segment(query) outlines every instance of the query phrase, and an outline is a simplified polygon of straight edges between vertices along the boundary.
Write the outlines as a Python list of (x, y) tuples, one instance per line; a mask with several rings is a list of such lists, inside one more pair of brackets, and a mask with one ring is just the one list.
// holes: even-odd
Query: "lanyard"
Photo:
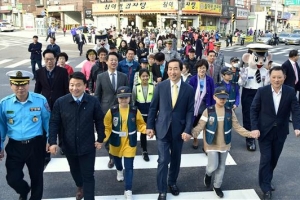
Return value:
[[(123, 122), (122, 121), (121, 108), (119, 104), (120, 118), (120, 131), (122, 131), (122, 124)], [(128, 118), (129, 112), (129, 104), (127, 108), (127, 113), (126, 114), (127, 118)], [(128, 119), (127, 119), (127, 120), (128, 120)]]

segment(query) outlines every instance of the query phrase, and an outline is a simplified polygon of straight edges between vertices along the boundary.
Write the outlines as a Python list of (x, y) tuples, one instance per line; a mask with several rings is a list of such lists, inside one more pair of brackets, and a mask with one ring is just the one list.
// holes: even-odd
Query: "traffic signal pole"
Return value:
[(232, 36), (234, 33), (234, 23), (236, 19), (236, 17), (234, 13), (232, 13), (231, 19), (232, 27), (231, 25), (232, 29)]

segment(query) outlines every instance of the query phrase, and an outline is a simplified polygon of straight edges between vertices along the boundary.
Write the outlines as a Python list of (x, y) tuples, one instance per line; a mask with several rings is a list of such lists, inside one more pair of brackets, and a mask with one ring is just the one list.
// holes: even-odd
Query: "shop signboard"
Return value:
[(220, 4), (216, 4), (204, 2), (200, 2), (200, 7), (199, 12), (201, 13), (216, 14), (221, 14), (222, 12), (222, 5)]
[(108, 13), (112, 14), (116, 14), (119, 10), (123, 13), (141, 13), (145, 12), (150, 13), (160, 13), (173, 12), (177, 12), (178, 8), (178, 1), (172, 0), (168, 0), (170, 1), (145, 1), (125, 2), (121, 2), (120, 4), (120, 8), (118, 8), (118, 4), (116, 3), (106, 3), (94, 4), (92, 5), (92, 9), (93, 13), (96, 13), (100, 15), (104, 15)]

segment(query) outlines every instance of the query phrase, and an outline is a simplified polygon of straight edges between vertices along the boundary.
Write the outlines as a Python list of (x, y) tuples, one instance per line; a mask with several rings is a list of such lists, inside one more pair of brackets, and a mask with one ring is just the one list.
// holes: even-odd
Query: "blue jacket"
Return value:
[(42, 60), (42, 43), (37, 42), (36, 44), (32, 43), (29, 45), (28, 49), (29, 53), (30, 51), (31, 53), (30, 59), (33, 60)]
[(133, 60), (133, 65), (130, 67), (128, 67), (127, 62), (127, 60), (125, 59), (119, 62), (117, 70), (121, 72), (126, 74), (128, 79), (129, 85), (131, 89), (133, 88), (134, 78), (135, 73), (139, 71), (140, 67), (139, 63)]
[(46, 49), (49, 49), (55, 52), (55, 56), (56, 56), (61, 53), (60, 47), (56, 44), (51, 45), (53, 44), (49, 44)]
[[(206, 77), (206, 97), (205, 95), (206, 99), (205, 98), (206, 102), (206, 106), (208, 107), (214, 105), (215, 103), (214, 98), (213, 100), (214, 88), (215, 88), (213, 79), (211, 77), (207, 76)], [(196, 76), (193, 76), (190, 80), (189, 84), (193, 87), (194, 91), (196, 92), (198, 84), (199, 84), (198, 81), (198, 75), (194, 75)]]

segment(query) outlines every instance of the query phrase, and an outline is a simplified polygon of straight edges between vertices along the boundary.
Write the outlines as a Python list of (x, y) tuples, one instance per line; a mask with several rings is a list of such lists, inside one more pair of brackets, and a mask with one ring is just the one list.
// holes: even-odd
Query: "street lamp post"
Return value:
[(181, 21), (182, 9), (184, 4), (184, 0), (178, 0), (178, 5), (177, 20), (177, 48), (180, 48), (181, 46), (181, 42), (180, 37), (181, 39)]
[(121, 32), (121, 5), (120, 1), (122, 0), (117, 0), (118, 13), (117, 26), (117, 33), (119, 31), (120, 34)]

